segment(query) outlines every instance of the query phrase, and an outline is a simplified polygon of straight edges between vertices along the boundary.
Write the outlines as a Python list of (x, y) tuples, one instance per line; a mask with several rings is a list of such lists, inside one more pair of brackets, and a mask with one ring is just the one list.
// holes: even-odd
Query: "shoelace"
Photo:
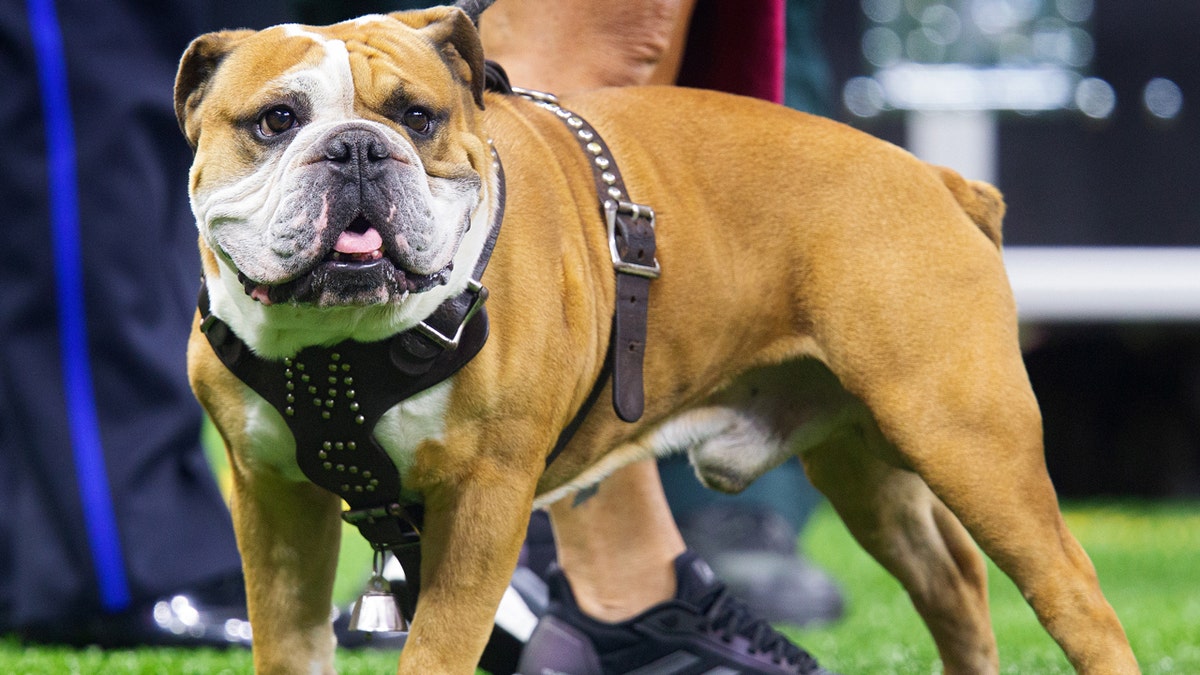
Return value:
[(736, 634), (748, 639), (750, 653), (768, 655), (773, 662), (799, 666), (799, 673), (811, 673), (819, 668), (818, 662), (807, 652), (794, 645), (784, 636), (773, 629), (765, 620), (755, 617), (744, 602), (730, 594), (723, 584), (718, 584), (708, 596), (715, 597), (704, 612), (705, 628), (713, 631), (726, 641), (730, 641)]

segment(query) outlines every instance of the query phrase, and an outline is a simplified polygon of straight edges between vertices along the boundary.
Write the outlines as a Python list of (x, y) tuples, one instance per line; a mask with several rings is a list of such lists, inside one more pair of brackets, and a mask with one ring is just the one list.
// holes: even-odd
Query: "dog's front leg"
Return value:
[(536, 474), (488, 461), (479, 462), (462, 480), (446, 481), (425, 488), (425, 525), (422, 535), (422, 586), (411, 632), (401, 657), (399, 672), (406, 675), (473, 674), (490, 632), (495, 612), (514, 569), (531, 512)]
[(238, 468), (235, 460), (232, 513), (245, 575), (253, 640), (254, 671), (260, 675), (275, 673), (333, 673), (333, 656), (336, 644), (331, 625), (331, 598), (340, 538), (339, 501), (335, 496), (308, 482), (291, 482), (272, 472), (251, 473)]

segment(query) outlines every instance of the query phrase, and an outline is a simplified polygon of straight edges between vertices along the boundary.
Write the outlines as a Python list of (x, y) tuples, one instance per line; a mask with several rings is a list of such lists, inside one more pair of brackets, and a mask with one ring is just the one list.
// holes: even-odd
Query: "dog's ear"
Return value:
[(483, 110), (484, 70), (483, 50), (477, 27), (469, 16), (459, 7), (436, 7), (421, 11), (392, 13), (391, 16), (424, 34), (433, 44), (439, 47), (440, 53), (454, 74), (469, 85), (474, 101), (479, 108)]
[(464, 11), (477, 27), (479, 24), (481, 15), (487, 8), (494, 4), (494, 0), (459, 0), (453, 5)]
[(203, 99), (209, 82), (224, 58), (245, 38), (253, 34), (253, 30), (232, 30), (205, 34), (193, 40), (182, 57), (177, 74), (174, 91), (174, 106), (179, 125), (193, 150), (198, 146), (199, 130), (198, 122), (192, 122), (192, 117)]

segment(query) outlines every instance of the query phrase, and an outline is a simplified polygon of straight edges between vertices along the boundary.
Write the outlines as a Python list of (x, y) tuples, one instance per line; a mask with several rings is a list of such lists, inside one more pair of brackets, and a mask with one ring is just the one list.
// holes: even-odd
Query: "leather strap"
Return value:
[[(655, 257), (655, 214), (651, 207), (629, 201), (621, 173), (609, 148), (598, 131), (583, 118), (559, 105), (557, 98), (550, 94), (513, 87), (513, 91), (552, 112), (568, 127), (588, 158), (593, 174), (602, 216), (606, 223), (610, 253), (616, 274), (616, 297), (609, 353), (613, 383), (613, 406), (619, 417), (626, 422), (638, 421), (644, 412), (643, 366), (646, 344), (649, 283), (660, 275), (660, 267)], [(547, 462), (551, 462), (566, 443), (562, 437)], [(585, 406), (578, 415), (585, 414), (589, 406)]]

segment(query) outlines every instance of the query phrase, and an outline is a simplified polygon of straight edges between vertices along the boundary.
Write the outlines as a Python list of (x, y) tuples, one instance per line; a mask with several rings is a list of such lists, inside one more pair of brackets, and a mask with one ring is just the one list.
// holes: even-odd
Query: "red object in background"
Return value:
[(717, 90), (750, 96), (778, 103), (783, 102), (785, 47), (785, 0), (697, 0), (691, 23), (681, 70), (677, 81), (679, 85)]

